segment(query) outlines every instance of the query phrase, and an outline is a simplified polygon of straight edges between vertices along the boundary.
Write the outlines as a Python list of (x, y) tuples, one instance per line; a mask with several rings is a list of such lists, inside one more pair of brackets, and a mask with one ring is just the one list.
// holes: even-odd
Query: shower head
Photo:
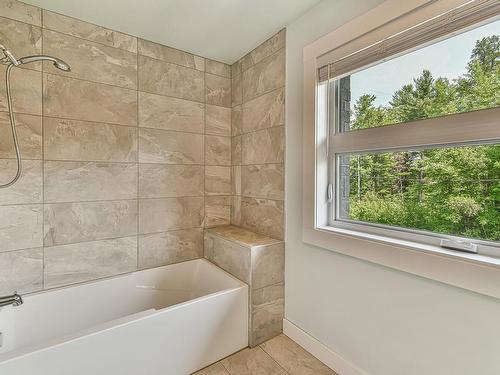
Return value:
[(61, 70), (66, 72), (70, 72), (71, 70), (70, 66), (67, 63), (60, 59), (51, 56), (41, 55), (36, 55), (34, 56), (29, 56), (21, 58), (18, 60), (20, 64), (26, 64), (39, 61), (51, 61), (54, 65), (57, 68)]
[(0, 51), (4, 54), (4, 58), (0, 59), (0, 62), (3, 63), (10, 63), (16, 66), (20, 65), (20, 63), (10, 51), (4, 46), (0, 44)]

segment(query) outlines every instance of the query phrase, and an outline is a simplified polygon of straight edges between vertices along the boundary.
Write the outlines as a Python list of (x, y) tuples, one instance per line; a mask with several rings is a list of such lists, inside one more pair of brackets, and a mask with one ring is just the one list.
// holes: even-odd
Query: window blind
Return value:
[(500, 18), (500, 0), (473, 0), (447, 12), (384, 39), (376, 43), (324, 65), (318, 69), (318, 81), (321, 82), (332, 78), (346, 75), (359, 69), (390, 58), (425, 44), (458, 34), (472, 26), (488, 20), (494, 21)]

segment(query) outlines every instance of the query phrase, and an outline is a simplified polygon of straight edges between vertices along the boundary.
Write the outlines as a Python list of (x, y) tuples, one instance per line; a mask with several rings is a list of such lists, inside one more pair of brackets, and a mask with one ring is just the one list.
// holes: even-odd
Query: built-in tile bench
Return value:
[(249, 346), (253, 347), (281, 333), (284, 307), (284, 242), (234, 226), (223, 226), (205, 230), (205, 257), (209, 260), (249, 285), (250, 289), (249, 312)]

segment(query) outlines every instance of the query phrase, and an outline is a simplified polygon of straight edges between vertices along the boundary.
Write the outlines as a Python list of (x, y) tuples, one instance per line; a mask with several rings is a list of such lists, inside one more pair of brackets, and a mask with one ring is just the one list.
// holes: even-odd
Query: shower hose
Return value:
[(17, 162), (17, 170), (16, 174), (13, 179), (9, 182), (4, 184), (0, 184), (0, 188), (7, 188), (13, 185), (20, 178), (22, 171), (22, 167), (20, 150), (18, 140), (13, 109), (11, 93), (10, 76), (11, 70), (14, 66), (13, 64), (9, 64), (6, 69), (6, 86), (7, 100), (9, 116), (11, 131), (14, 144)]

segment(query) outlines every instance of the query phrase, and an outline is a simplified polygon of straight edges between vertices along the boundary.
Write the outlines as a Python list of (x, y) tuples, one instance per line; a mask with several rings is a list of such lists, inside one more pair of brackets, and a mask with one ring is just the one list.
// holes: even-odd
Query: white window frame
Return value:
[[(303, 240), (307, 243), (411, 273), (495, 297), (500, 298), (500, 259), (489, 256), (487, 251), (482, 254), (471, 254), (446, 249), (414, 232), (407, 236), (401, 236), (401, 231), (390, 228), (373, 227), (368, 231), (365, 224), (347, 223), (331, 226), (326, 187), (331, 180), (328, 159), (328, 147), (333, 147), (337, 153), (378, 149), (401, 149), (426, 145), (448, 145), (466, 142), (479, 142), (498, 137), (498, 120), (500, 113), (498, 108), (417, 121), (408, 124), (402, 129), (396, 125), (362, 130), (363, 136), (350, 132), (340, 133), (330, 139), (327, 126), (318, 126), (318, 122), (328, 107), (316, 106), (317, 90), (317, 71), (325, 56), (330, 55), (333, 50), (340, 50), (344, 54), (353, 52), (468, 2), (468, 0), (420, 0), (408, 1), (388, 0), (377, 7), (328, 34), (304, 48), (304, 122), (303, 179)], [(472, 131), (468, 125), (473, 118), (477, 121), (478, 115), (481, 120), (481, 131)], [(378, 136), (382, 132), (388, 137), (382, 142), (372, 137), (375, 132)], [(398, 136), (403, 129), (405, 137)], [(492, 243), (485, 241), (486, 249)], [(436, 126), (436, 122), (441, 122), (440, 126)]]

